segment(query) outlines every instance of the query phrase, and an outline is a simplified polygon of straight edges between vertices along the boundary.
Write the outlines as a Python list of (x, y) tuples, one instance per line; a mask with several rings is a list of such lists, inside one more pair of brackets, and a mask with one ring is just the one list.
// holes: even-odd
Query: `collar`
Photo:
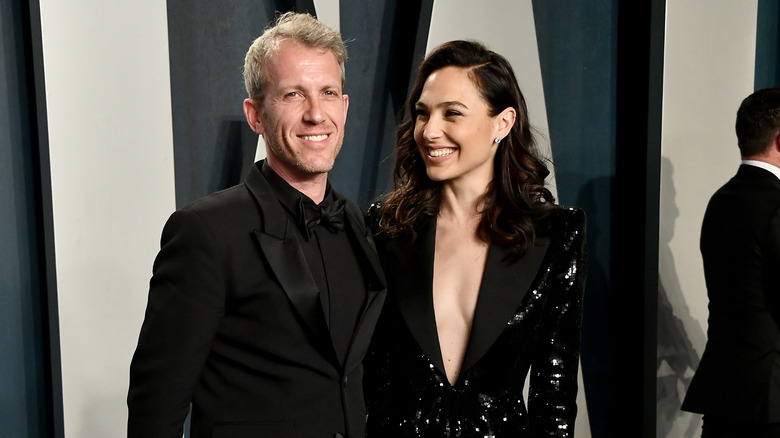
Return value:
[(775, 175), (780, 180), (780, 168), (769, 163), (763, 161), (755, 160), (742, 160), (741, 164), (748, 165), (761, 168), (770, 172)]
[[(274, 194), (282, 205), (295, 219), (299, 219), (299, 210), (298, 206), (300, 202), (314, 203), (309, 197), (296, 189), (276, 173), (266, 160), (263, 160), (260, 166), (263, 175), (269, 183)], [(321, 205), (327, 205), (334, 201), (335, 197), (333, 191), (329, 182), (328, 182), (325, 195)]]

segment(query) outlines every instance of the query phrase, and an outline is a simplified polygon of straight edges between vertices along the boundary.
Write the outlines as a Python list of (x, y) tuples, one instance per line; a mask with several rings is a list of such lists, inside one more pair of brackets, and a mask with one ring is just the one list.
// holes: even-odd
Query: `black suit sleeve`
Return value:
[(224, 310), (223, 270), (220, 264), (214, 237), (197, 214), (187, 210), (179, 210), (170, 217), (163, 231), (160, 251), (154, 264), (145, 318), (130, 369), (128, 437), (181, 437), (183, 422), (187, 414), (192, 395)]
[(582, 210), (566, 211), (564, 223), (560, 233), (555, 239), (561, 239), (563, 248), (557, 259), (552, 264), (553, 283), (549, 299), (546, 304), (545, 318), (540, 328), (539, 348), (535, 351), (531, 371), (529, 391), (529, 411), (532, 430), (537, 431), (539, 436), (554, 437), (569, 437), (572, 433), (577, 412), (576, 398), (583, 297), (587, 261), (585, 245), (585, 216)]

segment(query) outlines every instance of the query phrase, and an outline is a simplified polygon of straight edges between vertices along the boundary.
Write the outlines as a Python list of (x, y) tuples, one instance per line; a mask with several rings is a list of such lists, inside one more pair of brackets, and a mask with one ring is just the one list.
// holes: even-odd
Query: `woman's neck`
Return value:
[(479, 210), (481, 198), (488, 187), (479, 188), (472, 186), (445, 183), (442, 187), (442, 199), (439, 211), (439, 218), (456, 223), (463, 224), (473, 224), (475, 229), (481, 217)]

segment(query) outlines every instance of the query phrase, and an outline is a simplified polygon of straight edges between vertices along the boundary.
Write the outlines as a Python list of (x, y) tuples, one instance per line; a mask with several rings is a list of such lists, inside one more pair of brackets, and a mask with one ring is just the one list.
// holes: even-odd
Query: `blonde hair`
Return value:
[(275, 23), (264, 30), (263, 34), (254, 40), (245, 56), (243, 75), (247, 92), (250, 98), (259, 103), (264, 99), (263, 91), (268, 79), (268, 73), (266, 67), (269, 60), (278, 49), (281, 42), (285, 40), (292, 40), (311, 48), (320, 48), (332, 52), (340, 66), (343, 86), (345, 78), (345, 69), (344, 64), (347, 58), (346, 48), (339, 32), (329, 27), (307, 13), (301, 13), (287, 12), (277, 17)]

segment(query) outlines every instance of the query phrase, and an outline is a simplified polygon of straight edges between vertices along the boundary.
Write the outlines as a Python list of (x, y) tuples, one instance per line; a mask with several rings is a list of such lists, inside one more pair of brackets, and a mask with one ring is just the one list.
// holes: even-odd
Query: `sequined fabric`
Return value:
[[(400, 273), (386, 271), (389, 282), (388, 299), (365, 362), (366, 376), (364, 384), (368, 406), (368, 438), (431, 437), (442, 438), (503, 437), (573, 437), (576, 405), (578, 358), (586, 258), (584, 247), (585, 216), (581, 210), (556, 208), (550, 218), (549, 245), (539, 268), (519, 306), (499, 330), (496, 337), (472, 366), (463, 369), (455, 385), (450, 384), (445, 375), (423, 351), (413, 335), (399, 308), (398, 294), (390, 280)], [(528, 409), (522, 392), (527, 375), (530, 379)], [(380, 257), (388, 257), (386, 241), (377, 239)]]

